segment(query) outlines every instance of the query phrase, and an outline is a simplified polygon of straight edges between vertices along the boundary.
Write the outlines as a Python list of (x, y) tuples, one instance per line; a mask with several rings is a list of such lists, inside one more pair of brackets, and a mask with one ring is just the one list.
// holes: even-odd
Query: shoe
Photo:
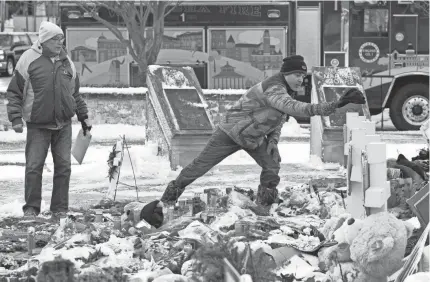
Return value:
[(256, 202), (258, 205), (265, 206), (270, 206), (274, 203), (278, 202), (278, 190), (275, 188), (270, 188), (259, 185), (258, 189)]
[(37, 213), (35, 209), (30, 207), (29, 207), (25, 209), (24, 212), (24, 217), (36, 217), (37, 215)]
[(60, 218), (64, 218), (68, 217), (68, 216), (67, 212), (52, 212), (51, 216), (51, 220), (52, 220), (56, 221), (62, 219)]

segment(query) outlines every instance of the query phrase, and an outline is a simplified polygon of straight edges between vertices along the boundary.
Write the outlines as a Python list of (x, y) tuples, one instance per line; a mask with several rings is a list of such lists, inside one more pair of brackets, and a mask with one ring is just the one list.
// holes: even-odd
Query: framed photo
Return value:
[[(81, 86), (129, 86), (129, 64), (130, 60), (127, 47), (121, 43), (117, 37), (107, 28), (66, 28), (66, 46), (69, 55), (74, 63), (80, 79)], [(124, 37), (128, 39), (128, 31), (125, 29), (120, 29)]]
[(419, 220), (421, 224), (421, 226), (425, 226), (430, 223), (429, 222), (429, 185), (427, 182), (427, 184), (406, 201), (409, 205), (411, 209), (417, 217)]
[(247, 89), (266, 78), (271, 76), (280, 71), (283, 62), (283, 58), (286, 57), (286, 28), (282, 27), (216, 27), (218, 28), (208, 28), (208, 87), (214, 89)]

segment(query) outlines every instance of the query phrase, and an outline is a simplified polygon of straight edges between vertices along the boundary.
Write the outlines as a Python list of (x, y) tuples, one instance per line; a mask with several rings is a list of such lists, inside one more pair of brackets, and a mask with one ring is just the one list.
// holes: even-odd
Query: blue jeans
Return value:
[(23, 210), (32, 207), (38, 214), (40, 210), (42, 196), (42, 174), (49, 147), (50, 145), (54, 164), (53, 188), (50, 209), (53, 212), (61, 212), (68, 211), (68, 200), (69, 186), (71, 171), (71, 156), (72, 134), (72, 127), (70, 123), (59, 130), (53, 130), (41, 128), (27, 128), (27, 138), (25, 152), (26, 161), (25, 178), (25, 203)]
[(267, 153), (267, 140), (259, 147), (254, 150), (245, 149), (240, 146), (236, 143), (224, 132), (220, 129), (218, 127), (209, 140), (202, 152), (188, 165), (182, 170), (176, 180), (170, 182), (161, 199), (164, 202), (169, 202), (176, 201), (183, 192), (187, 186), (203, 175), (227, 157), (241, 149), (243, 149), (253, 158), (262, 169), (260, 177), (260, 188), (272, 190), (275, 190), (280, 181), (279, 172), (280, 168), (280, 164), (274, 161), (271, 156)]

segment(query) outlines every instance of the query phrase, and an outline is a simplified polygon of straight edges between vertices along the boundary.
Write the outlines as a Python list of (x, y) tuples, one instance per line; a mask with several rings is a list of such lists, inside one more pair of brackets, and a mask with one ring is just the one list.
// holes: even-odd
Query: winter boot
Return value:
[(170, 182), (167, 187), (161, 198), (161, 202), (165, 203), (166, 204), (172, 204), (176, 203), (177, 199), (178, 199), (185, 189), (186, 188), (182, 188), (176, 185), (176, 181), (174, 180)]
[(275, 188), (270, 188), (259, 185), (257, 195), (256, 203), (259, 205), (266, 206), (270, 206), (274, 203), (277, 202), (278, 194), (278, 190)]

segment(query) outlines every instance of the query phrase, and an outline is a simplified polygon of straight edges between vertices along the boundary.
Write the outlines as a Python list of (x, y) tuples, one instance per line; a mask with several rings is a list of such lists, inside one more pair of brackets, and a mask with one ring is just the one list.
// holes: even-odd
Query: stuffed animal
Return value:
[(350, 255), (350, 247), (349, 242), (352, 241), (353, 237), (357, 231), (360, 221), (353, 218), (348, 214), (345, 214), (338, 218), (332, 218), (326, 222), (322, 230), (323, 235), (327, 237), (336, 241), (337, 245), (320, 249), (318, 253), (318, 257), (320, 262), (319, 266), (321, 270), (325, 271), (340, 262), (352, 262)]
[(350, 244), (351, 259), (358, 265), (361, 271), (355, 282), (367, 282), (386, 281), (387, 277), (391, 275), (402, 267), (402, 260), (404, 257), (408, 238), (413, 234), (414, 226), (408, 222), (397, 219), (395, 216), (387, 212), (381, 212), (369, 216), (359, 223), (361, 226), (351, 233), (347, 238)]
[(321, 250), (318, 255), (320, 262), (320, 268), (326, 271), (335, 279), (348, 276), (348, 281), (359, 282), (374, 282), (386, 281), (388, 277), (401, 268), (405, 252), (407, 240), (412, 234), (414, 228), (412, 224), (398, 219), (394, 216), (386, 212), (381, 212), (370, 216), (362, 220), (347, 219), (333, 234), (334, 239), (339, 242), (338, 244), (325, 250)]

